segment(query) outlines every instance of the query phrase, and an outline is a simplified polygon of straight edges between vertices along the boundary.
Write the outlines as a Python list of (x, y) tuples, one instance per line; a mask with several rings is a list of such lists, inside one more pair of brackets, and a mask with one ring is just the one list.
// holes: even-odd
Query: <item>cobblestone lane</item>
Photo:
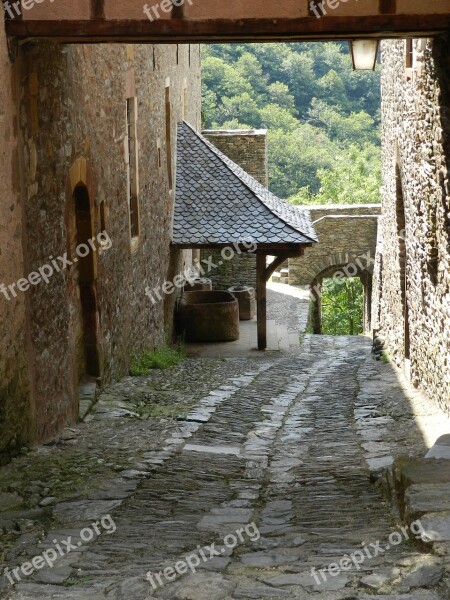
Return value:
[[(234, 373), (196, 405), (180, 428), (167, 429), (165, 441), (140, 457), (134, 468), (106, 481), (81, 499), (56, 503), (52, 515), (52, 528), (41, 545), (21, 539), (21, 553), (10, 551), (16, 565), (52, 547), (53, 541), (78, 536), (81, 529), (110, 512), (117, 530), (109, 535), (105, 531), (94, 541), (79, 546), (49, 569), (43, 569), (3, 594), (9, 600), (53, 599), (106, 600), (148, 600), (152, 598), (199, 600), (281, 598), (331, 600), (347, 599), (434, 600), (446, 597), (435, 587), (445, 574), (440, 559), (419, 551), (412, 533), (403, 531), (377, 485), (372, 484), (356, 419), (360, 411), (361, 385), (371, 385), (385, 368), (386, 387), (379, 381), (376, 397), (392, 394), (395, 386), (386, 365), (373, 366), (368, 339), (306, 336), (303, 347), (294, 353), (240, 362)], [(405, 434), (420, 453), (421, 437), (412, 419), (395, 431), (396, 423), (378, 416), (386, 426), (386, 447), (389, 443), (389, 430), (397, 440)], [(173, 567), (189, 554), (197, 570), (174, 577)], [(219, 555), (207, 561), (192, 559), (192, 553), (214, 543)], [(400, 532), (403, 541), (387, 550), (392, 532)], [(344, 564), (346, 569), (321, 571), (332, 563)], [(355, 559), (342, 563), (344, 555), (352, 555)], [(154, 586), (144, 577), (151, 573)], [(369, 559), (369, 549), (378, 556)]]

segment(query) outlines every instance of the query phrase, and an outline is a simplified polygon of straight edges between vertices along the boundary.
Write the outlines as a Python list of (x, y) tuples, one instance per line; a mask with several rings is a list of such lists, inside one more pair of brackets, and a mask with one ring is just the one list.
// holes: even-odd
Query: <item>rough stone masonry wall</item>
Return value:
[[(198, 46), (126, 45), (63, 45), (41, 42), (24, 47), (21, 58), (21, 129), (24, 163), (24, 203), (26, 218), (28, 257), (25, 273), (35, 271), (52, 257), (62, 256), (68, 248), (68, 215), (74, 209), (69, 172), (80, 156), (86, 159), (89, 194), (94, 203), (95, 235), (101, 230), (100, 203), (104, 201), (106, 229), (112, 241), (112, 248), (97, 256), (97, 290), (103, 382), (127, 375), (132, 355), (162, 342), (165, 334), (164, 314), (172, 314), (166, 299), (154, 305), (145, 295), (145, 287), (154, 288), (168, 277), (173, 198), (169, 191), (165, 135), (165, 87), (169, 77), (172, 114), (171, 146), (175, 173), (176, 125), (183, 117), (182, 103), (187, 85), (188, 103), (185, 116), (194, 126), (200, 127), (200, 75)], [(26, 293), (30, 306), (31, 360), (34, 367), (34, 401), (36, 405), (36, 435), (39, 440), (50, 438), (66, 423), (75, 420), (77, 411), (76, 390), (79, 374), (76, 362), (76, 339), (81, 329), (79, 291), (72, 270), (52, 276), (49, 284), (39, 284)], [(130, 248), (127, 194), (126, 145), (126, 98), (136, 94), (138, 99), (138, 122), (141, 234), (136, 252)]]
[[(20, 180), (19, 175), (17, 113), (16, 94), (17, 72), (10, 63), (4, 31), (3, 21), (4, 15), (1, 9), (0, 20), (0, 161), (1, 168), (0, 185), (0, 283), (8, 285), (20, 279), (23, 273), (22, 224), (22, 209), (20, 199)], [(4, 294), (0, 293), (0, 465), (16, 450), (25, 445), (30, 438), (30, 423), (32, 415), (30, 404), (26, 349), (25, 306), (25, 298), (21, 297), (8, 302)]]
[(413, 382), (446, 409), (450, 410), (450, 194), (449, 176), (450, 156), (450, 72), (449, 37), (443, 37), (427, 44), (425, 51), (417, 53), (417, 66), (412, 79), (405, 79), (405, 42), (383, 42), (382, 106), (383, 126), (383, 232), (377, 266), (374, 306), (374, 317), (387, 343), (389, 353), (399, 365), (403, 365), (405, 356), (405, 326), (401, 287), (401, 245), (398, 234), (401, 224), (401, 188), (403, 192), (406, 227), (406, 250), (407, 300), (409, 312), (411, 375)]
[(294, 285), (309, 285), (323, 272), (333, 267), (341, 267), (361, 257), (364, 264), (372, 265), (375, 258), (377, 237), (378, 217), (381, 213), (381, 205), (345, 205), (315, 206), (309, 207), (312, 220), (315, 224), (316, 231), (320, 242), (305, 250), (304, 256), (300, 258), (289, 259), (289, 284)]
[[(263, 185), (268, 187), (268, 164), (267, 141), (267, 130), (205, 130), (202, 134), (222, 152)], [(220, 251), (210, 249), (201, 252), (201, 258), (205, 259), (211, 256), (214, 264), (223, 263), (206, 275), (212, 280), (214, 289), (226, 289), (237, 284), (243, 284), (256, 288), (256, 256), (252, 254), (236, 254), (232, 260), (223, 260)]]

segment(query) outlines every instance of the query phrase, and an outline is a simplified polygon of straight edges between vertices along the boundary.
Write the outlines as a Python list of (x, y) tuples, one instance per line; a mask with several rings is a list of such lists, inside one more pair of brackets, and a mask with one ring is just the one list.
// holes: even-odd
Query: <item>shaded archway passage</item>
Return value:
[(81, 308), (82, 330), (82, 351), (84, 362), (79, 378), (85, 375), (100, 377), (100, 366), (98, 332), (98, 322), (99, 322), (95, 282), (96, 274), (95, 253), (89, 243), (93, 236), (93, 221), (88, 189), (85, 185), (80, 184), (74, 189), (73, 199), (75, 214), (75, 234), (77, 250), (77, 255), (72, 258), (77, 265), (77, 273), (76, 278), (79, 290)]
[(323, 281), (334, 278), (341, 280), (356, 278), (360, 280), (363, 290), (363, 301), (362, 322), (364, 331), (370, 331), (371, 327), (371, 319), (372, 305), (371, 300), (373, 285), (373, 266), (369, 265), (357, 264), (356, 259), (352, 260), (349, 256), (349, 261), (333, 265), (325, 269), (312, 281), (310, 286), (311, 296), (310, 326), (314, 334), (323, 335), (322, 302)]
[(181, 3), (183, 10), (176, 9), (174, 4), (156, 3), (143, 4), (142, 0), (129, 0), (120, 3), (115, 0), (73, 0), (70, 4), (45, 2), (37, 4), (30, 10), (24, 11), (21, 19), (12, 11), (8, 12), (7, 34), (20, 38), (46, 38), (64, 42), (151, 42), (155, 43), (212, 42), (331, 40), (380, 36), (384, 38), (427, 37), (443, 32), (450, 26), (450, 0), (433, 0), (431, 8), (402, 0), (380, 0), (368, 3), (339, 1), (331, 3), (307, 0), (270, 2), (256, 0), (221, 2), (213, 0), (186, 0)]

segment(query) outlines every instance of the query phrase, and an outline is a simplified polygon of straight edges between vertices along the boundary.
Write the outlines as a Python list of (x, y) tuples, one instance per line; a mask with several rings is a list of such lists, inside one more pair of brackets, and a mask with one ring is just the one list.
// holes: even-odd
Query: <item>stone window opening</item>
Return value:
[(127, 171), (128, 193), (129, 217), (130, 238), (133, 243), (139, 238), (140, 232), (139, 197), (138, 162), (137, 125), (137, 97), (127, 98), (126, 107), (127, 147)]
[(188, 119), (188, 90), (187, 81), (185, 78), (183, 83), (182, 100), (182, 104), (183, 120), (187, 121)]
[(172, 153), (172, 122), (171, 99), (170, 80), (167, 80), (165, 89), (165, 93), (166, 137), (166, 157), (167, 171), (169, 186), (169, 192), (171, 193), (173, 189), (173, 176)]
[(428, 274), (432, 283), (435, 288), (438, 284), (439, 262), (439, 251), (437, 241), (437, 219), (436, 210), (430, 207), (432, 211), (429, 218), (429, 230), (427, 248), (427, 268)]
[(105, 202), (101, 201), (99, 209), (100, 221), (100, 232), (102, 232), (106, 231), (106, 215)]
[(157, 153), (158, 165), (158, 169), (161, 170), (162, 168), (162, 152), (161, 143), (160, 139), (157, 139)]
[(405, 77), (407, 81), (412, 81), (416, 76), (420, 76), (422, 72), (424, 54), (429, 40), (425, 38), (417, 39), (410, 38), (406, 40), (405, 57)]
[(412, 69), (414, 66), (414, 41), (411, 37), (406, 40), (406, 44), (405, 65), (406, 69)]

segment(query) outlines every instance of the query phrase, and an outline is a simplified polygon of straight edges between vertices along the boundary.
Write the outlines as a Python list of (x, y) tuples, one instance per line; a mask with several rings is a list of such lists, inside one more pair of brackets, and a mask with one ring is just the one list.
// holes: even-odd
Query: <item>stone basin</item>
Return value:
[(239, 303), (234, 295), (225, 291), (195, 291), (183, 293), (179, 305), (180, 326), (186, 342), (216, 342), (235, 341), (239, 339)]
[(247, 286), (235, 286), (228, 288), (228, 291), (234, 295), (238, 299), (240, 312), (240, 320), (252, 320), (256, 314), (256, 296), (254, 288)]

